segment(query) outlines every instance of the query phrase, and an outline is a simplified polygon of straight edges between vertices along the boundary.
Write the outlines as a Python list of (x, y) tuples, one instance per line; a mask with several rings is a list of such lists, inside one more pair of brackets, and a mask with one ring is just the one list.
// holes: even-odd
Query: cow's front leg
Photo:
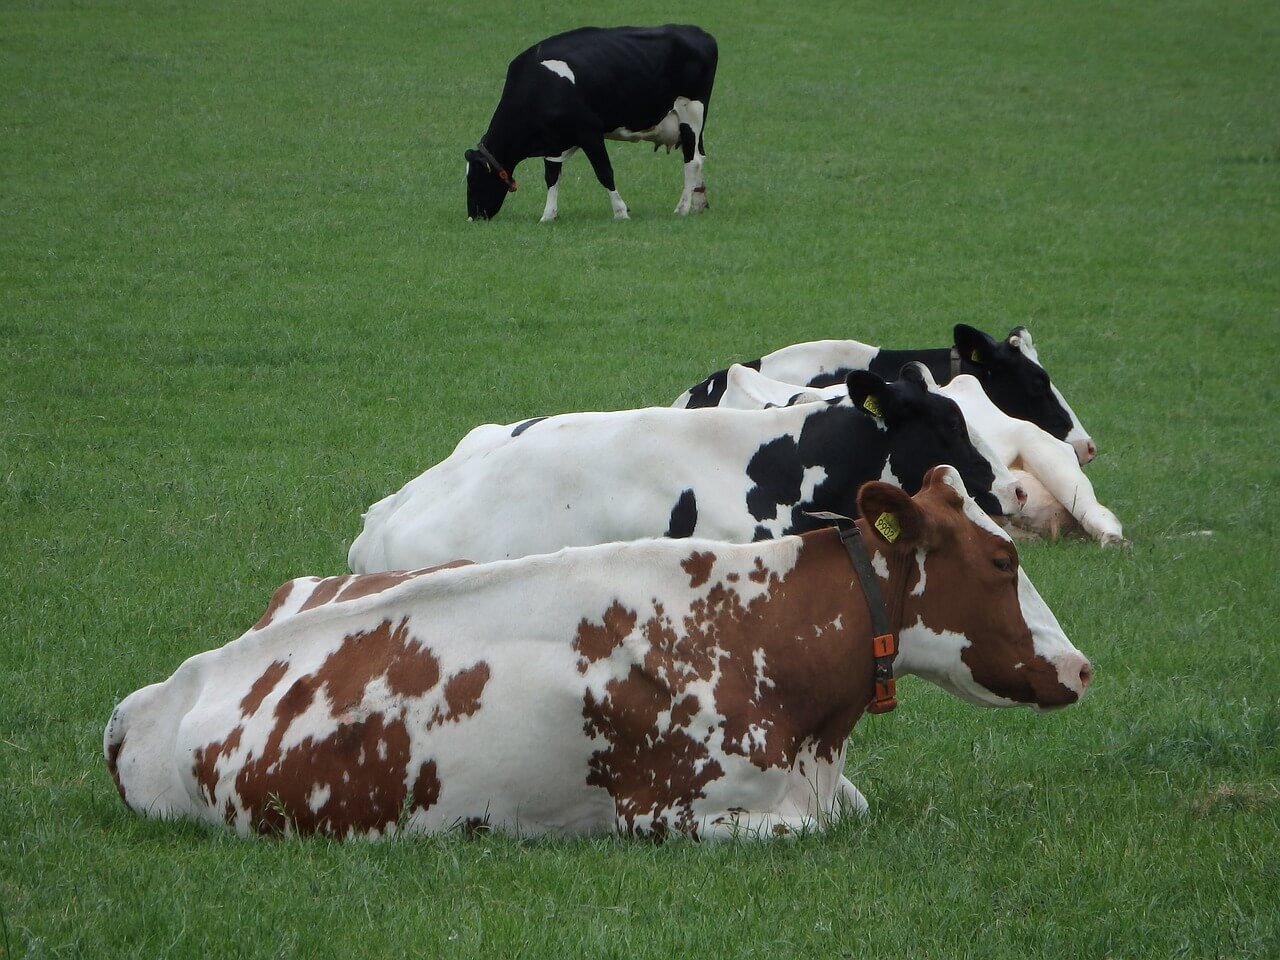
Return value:
[(554, 160), (549, 158), (544, 161), (544, 172), (547, 189), (546, 203), (540, 222), (549, 222), (555, 220), (558, 214), (558, 182), (562, 169), (563, 164), (562, 160)]
[(843, 774), (839, 781), (835, 802), (834, 816), (838, 817), (843, 814), (850, 814), (865, 815), (869, 809), (869, 805), (864, 795)]
[(705, 119), (705, 105), (700, 101), (677, 98), (674, 108), (679, 122), (680, 139), (684, 161), (684, 185), (681, 197), (675, 211), (678, 215), (685, 215), (692, 211), (697, 212), (707, 209), (706, 189), (703, 177), (703, 165), (705, 157), (703, 139), (703, 130)]
[(629, 219), (627, 207), (617, 191), (611, 164), (602, 138), (582, 144), (582, 149), (587, 156), (600, 183), (608, 191), (615, 220)]

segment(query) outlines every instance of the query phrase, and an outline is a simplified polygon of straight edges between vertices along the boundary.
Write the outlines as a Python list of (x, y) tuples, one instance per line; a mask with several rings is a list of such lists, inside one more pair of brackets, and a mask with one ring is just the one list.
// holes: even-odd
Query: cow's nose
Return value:
[(1055, 659), (1059, 682), (1069, 690), (1076, 694), (1077, 698), (1083, 697), (1092, 679), (1093, 671), (1090, 661), (1081, 653), (1074, 652), (1061, 655)]
[(1082, 440), (1075, 440), (1071, 442), (1078, 458), (1078, 462), (1082, 465), (1091, 462), (1097, 455), (1097, 446), (1091, 438), (1087, 438)]
[(1023, 486), (1017, 485), (1015, 488), (1014, 492), (1020, 508), (1025, 507), (1028, 497), (1027, 492)]

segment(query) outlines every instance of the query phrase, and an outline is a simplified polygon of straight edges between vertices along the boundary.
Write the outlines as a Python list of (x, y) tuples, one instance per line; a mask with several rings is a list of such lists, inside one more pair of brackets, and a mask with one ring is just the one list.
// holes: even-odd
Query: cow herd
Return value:
[[(1018, 326), (1002, 340), (959, 324), (950, 343), (928, 350), (885, 350), (852, 340), (805, 342), (714, 372), (662, 408), (552, 415), (476, 427), (445, 458), (369, 508), (347, 558), (351, 574), (295, 579), (278, 588), (259, 621), (235, 641), (186, 660), (169, 679), (134, 692), (115, 708), (104, 734), (105, 761), (125, 804), (147, 817), (188, 817), (250, 833), (320, 833), (341, 838), (485, 828), (521, 835), (625, 834), (760, 838), (819, 830), (868, 803), (843, 774), (847, 737), (862, 714), (894, 709), (897, 677), (915, 674), (974, 704), (1055, 709), (1080, 700), (1093, 673), (1020, 566), (1014, 537), (1075, 533), (1106, 545), (1123, 542), (1122, 527), (1081, 470), (1098, 449), (1044, 369), (1029, 331)], [(487, 218), (502, 202), (487, 180), (516, 187), (510, 171), (523, 156), (560, 157), (581, 146), (600, 173), (604, 146), (560, 139), (535, 126), (535, 101), (582, 125), (587, 104), (612, 130), (685, 148), (685, 211), (701, 200), (701, 125), (715, 69), (715, 41), (694, 27), (575, 32), (545, 41), (513, 61), (503, 99), (535, 96), (521, 107), (503, 108), (469, 160), (468, 211)], [(596, 83), (661, 100), (662, 112), (610, 112), (589, 93)], [(675, 79), (623, 84), (615, 73), (654, 62)], [(501, 116), (533, 138), (519, 152), (495, 132)], [(548, 210), (554, 216), (555, 183), (548, 158)]]

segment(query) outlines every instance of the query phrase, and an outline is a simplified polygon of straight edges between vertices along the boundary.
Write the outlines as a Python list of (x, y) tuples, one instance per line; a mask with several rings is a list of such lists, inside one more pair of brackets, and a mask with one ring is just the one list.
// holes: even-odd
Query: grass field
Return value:
[[(568, 12), (559, 4), (76, 2), (0, 1), (0, 544), (7, 562), (0, 616), (0, 957), (1280, 957), (1280, 632), (1276, 408), (1280, 342), (1280, 11), (1275, 3), (747, 4), (710, 0), (686, 11), (642, 1)], [(871, 800), (872, 815), (825, 836), (758, 846), (435, 838), (375, 845), (237, 840), (189, 826), (140, 821), (121, 806), (101, 760), (101, 727), (118, 699), (247, 628), (285, 578), (341, 572), (363, 508), (448, 452), (471, 425), (551, 412), (664, 404), (711, 369), (799, 340), (847, 336), (895, 346), (942, 344), (957, 320), (995, 332), (1028, 323), (1051, 372), (1102, 449), (1089, 474), (1135, 544), (1121, 553), (1080, 544), (1025, 547), (1026, 567), (1098, 674), (1087, 702), (1055, 716), (975, 710), (916, 680), (901, 686), (902, 708), (854, 730), (849, 774)], [(680, 163), (645, 146), (610, 149), (632, 222), (617, 224), (581, 156), (566, 165), (559, 223), (543, 226), (540, 167), (521, 167), (522, 187), (493, 224), (466, 224), (461, 153), (484, 132), (509, 58), (537, 38), (582, 23), (658, 22), (694, 18), (720, 39), (720, 72), (707, 123), (709, 215), (677, 221)]]

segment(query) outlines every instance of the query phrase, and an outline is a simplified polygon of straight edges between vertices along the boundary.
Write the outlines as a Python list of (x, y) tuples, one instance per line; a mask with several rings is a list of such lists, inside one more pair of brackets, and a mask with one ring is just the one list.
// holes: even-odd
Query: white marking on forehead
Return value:
[[(1076, 440), (1089, 440), (1090, 436), (1075, 413), (1056, 386), (1050, 381), (1050, 391), (1071, 420), (1071, 428), (1065, 439), (1066, 443)], [(1038, 355), (1029, 332), (1024, 328), (1019, 337), (1018, 349), (1026, 357), (1043, 370), (1043, 366), (1038, 359)]]
[(565, 61), (555, 59), (541, 61), (541, 65), (553, 73), (576, 84), (576, 79), (573, 71)]
[(1089, 440), (1090, 436), (1081, 423), (1072, 409), (1067, 403), (1059, 390), (1050, 382), (1050, 389), (1056, 399), (1069, 416), (1072, 426), (1064, 440), (1069, 443), (1076, 440)]
[(1018, 335), (1019, 339), (1018, 348), (1023, 355), (1039, 366), (1042, 366), (1039, 361), (1037, 352), (1034, 346), (1030, 332), (1023, 328), (1022, 332)]
[(1019, 603), (1023, 618), (1031, 632), (1035, 652), (1051, 662), (1064, 654), (1080, 654), (1066, 636), (1055, 616), (1038, 592), (1021, 566), (1018, 571), (1018, 591)]
[(959, 474), (953, 466), (943, 465), (942, 480), (959, 493), (963, 499), (963, 512), (968, 519), (984, 530), (1002, 538), (1007, 541), (1011, 540), (1010, 536), (1003, 530), (984, 512), (977, 505), (969, 495)]

